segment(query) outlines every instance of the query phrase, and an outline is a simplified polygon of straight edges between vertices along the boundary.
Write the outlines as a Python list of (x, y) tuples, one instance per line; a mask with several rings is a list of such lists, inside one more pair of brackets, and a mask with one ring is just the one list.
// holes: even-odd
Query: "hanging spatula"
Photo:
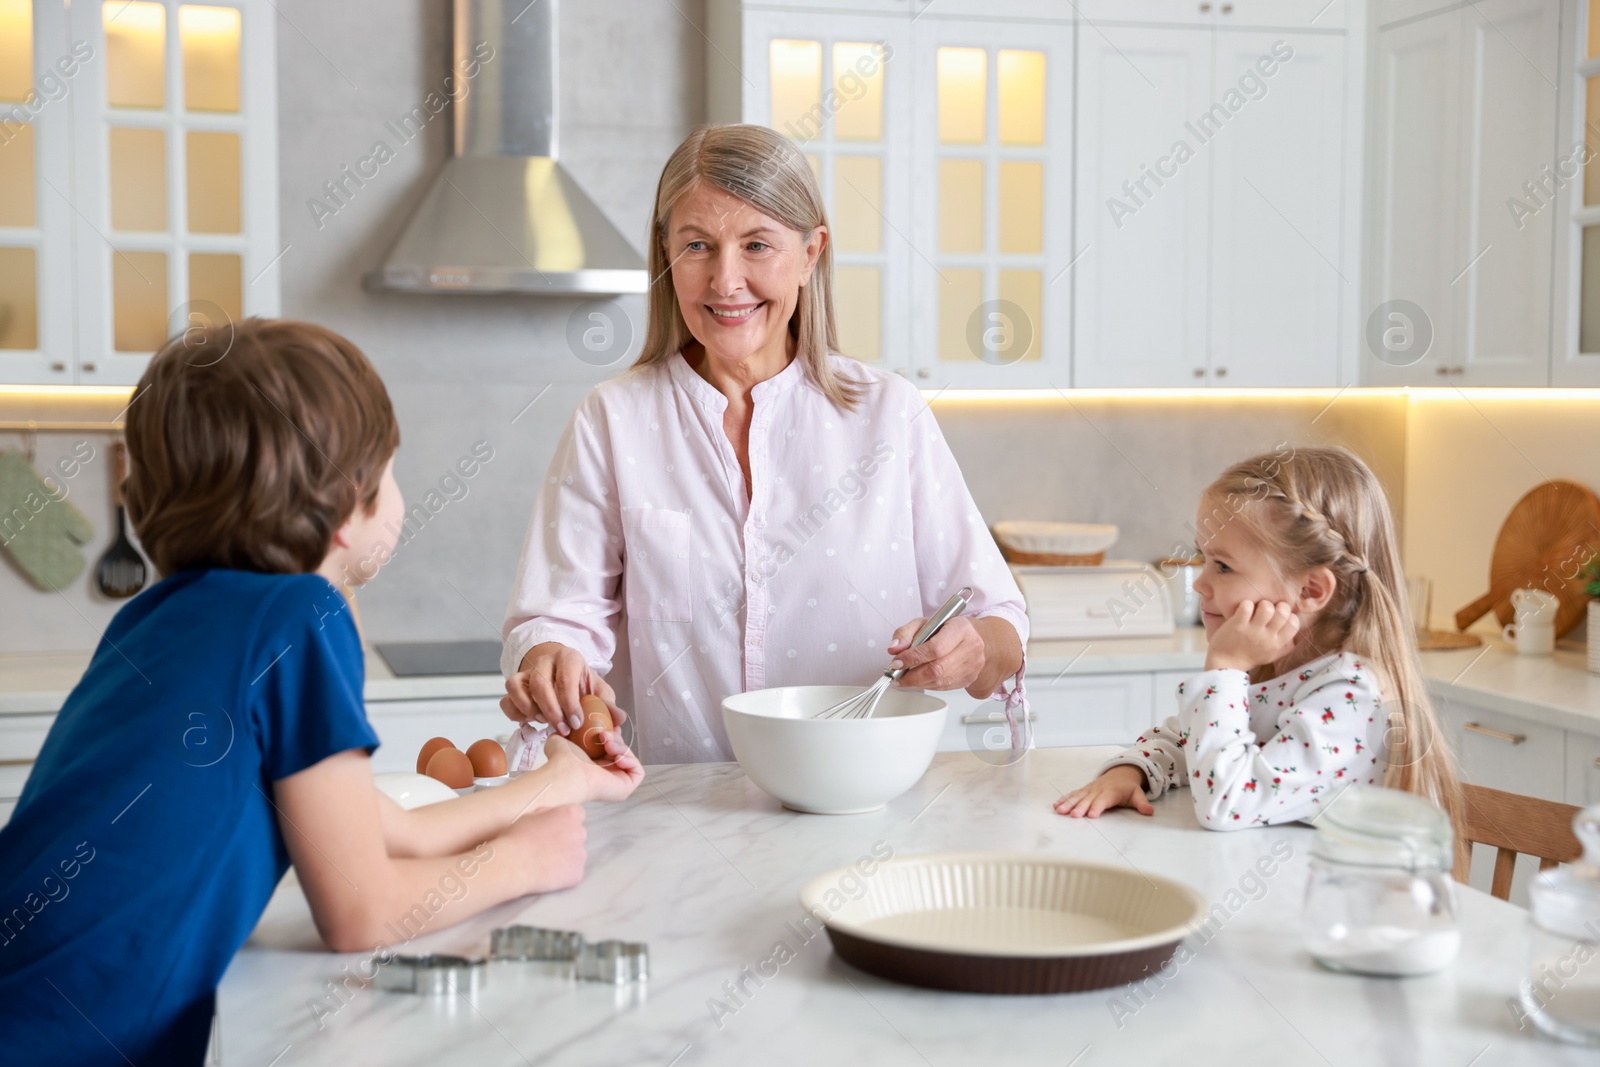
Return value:
[(122, 485), (127, 473), (126, 449), (123, 441), (113, 443), (113, 492), (116, 509), (116, 538), (99, 560), (96, 569), (96, 584), (101, 593), (110, 598), (129, 598), (142, 589), (147, 580), (147, 563), (127, 537), (125, 511), (122, 494)]

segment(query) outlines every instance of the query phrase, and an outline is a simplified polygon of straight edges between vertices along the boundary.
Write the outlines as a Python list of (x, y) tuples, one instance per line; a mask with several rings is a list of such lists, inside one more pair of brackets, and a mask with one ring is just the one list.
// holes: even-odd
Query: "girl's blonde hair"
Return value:
[(1300, 638), (1321, 651), (1345, 649), (1367, 660), (1377, 673), (1389, 724), (1385, 736), (1387, 766), (1382, 784), (1428, 797), (1445, 809), (1459, 833), (1464, 806), (1454, 759), (1423, 682), (1392, 517), (1383, 488), (1366, 464), (1346, 448), (1314, 447), (1263, 454), (1232, 465), (1204, 492), (1211, 509), (1204, 524), (1239, 518), (1283, 575), (1298, 575), (1319, 567), (1329, 567), (1337, 580), (1332, 598)]
[[(697, 126), (669, 157), (660, 177), (648, 234), (649, 285), (646, 332), (641, 353), (632, 368), (640, 368), (668, 359), (693, 338), (675, 296), (666, 228), (674, 205), (699, 182), (735, 195), (766, 215), (805, 236), (828, 223), (819, 186), (803, 154), (786, 137), (758, 125), (722, 124)], [(832, 241), (829, 235), (807, 284), (801, 286), (788, 328), (796, 343), (796, 356), (813, 382), (837, 405), (853, 412), (864, 394), (866, 382), (841, 377), (830, 364), (827, 353), (838, 350), (832, 295)]]

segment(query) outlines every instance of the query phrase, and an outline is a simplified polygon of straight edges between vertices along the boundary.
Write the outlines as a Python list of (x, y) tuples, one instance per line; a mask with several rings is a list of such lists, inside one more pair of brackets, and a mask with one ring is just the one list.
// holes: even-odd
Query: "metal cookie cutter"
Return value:
[(625, 942), (617, 940), (608, 940), (583, 945), (576, 961), (577, 978), (620, 985), (648, 979), (648, 949), (646, 944)]
[(482, 987), (485, 965), (485, 960), (443, 955), (430, 954), (423, 956), (395, 956), (385, 961), (381, 959), (373, 980), (374, 989), (430, 995), (461, 993), (474, 996)]
[(540, 960), (573, 961), (578, 957), (585, 944), (584, 935), (575, 932), (520, 925), (491, 930), (490, 960)]

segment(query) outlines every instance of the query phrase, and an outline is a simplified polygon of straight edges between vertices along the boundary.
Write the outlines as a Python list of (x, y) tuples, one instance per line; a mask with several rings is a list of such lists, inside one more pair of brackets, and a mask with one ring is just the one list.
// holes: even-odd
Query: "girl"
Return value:
[(1152, 815), (1150, 803), (1171, 788), (1187, 784), (1201, 826), (1221, 830), (1314, 818), (1339, 789), (1354, 782), (1380, 784), (1421, 794), (1443, 807), (1457, 826), (1461, 800), (1454, 764), (1421, 679), (1390, 510), (1380, 484), (1362, 460), (1343, 448), (1313, 448), (1255, 456), (1230, 468), (1203, 493), (1195, 531), (1206, 565), (1196, 584), (1209, 643), (1204, 672), (1178, 686), (1178, 713), (1102, 767), (1097, 778), (1055, 802), (1058, 814), (1092, 817), (1119, 805)]

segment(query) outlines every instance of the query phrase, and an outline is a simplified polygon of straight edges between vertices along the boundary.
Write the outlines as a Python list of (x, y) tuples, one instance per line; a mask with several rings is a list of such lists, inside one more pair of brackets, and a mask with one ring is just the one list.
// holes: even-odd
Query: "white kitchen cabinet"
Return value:
[(0, 63), (29, 71), (24, 91), (0, 90), (0, 175), (9, 194), (0, 214), (0, 383), (122, 385), (136, 382), (151, 354), (171, 335), (187, 327), (278, 313), (278, 219), (275, 16), (270, 0), (218, 0), (204, 4), (110, 1), (102, 3), (34, 3), (29, 33), (9, 33), (0, 46)]
[(1107, 27), (1104, 32), (1079, 34), (1077, 241), (1080, 257), (1070, 274), (1076, 288), (1073, 385), (1080, 387), (1205, 385), (1209, 297), (1207, 283), (1211, 170), (1205, 148), (1180, 166), (1173, 155), (1174, 144), (1196, 141), (1184, 124), (1207, 108), (1211, 90), (1212, 33), (1159, 27)]
[[(1425, 321), (1389, 320), (1395, 341), (1380, 358), (1370, 341), (1362, 342), (1363, 385), (1541, 386), (1550, 384), (1552, 265), (1557, 210), (1528, 199), (1523, 186), (1565, 152), (1557, 140), (1560, 5), (1545, 0), (1486, 0), (1379, 27), (1375, 37), (1374, 103), (1372, 107), (1367, 287), (1363, 306), (1369, 314), (1391, 300), (1406, 300), (1422, 309)], [(1411, 346), (1421, 330), (1431, 330), (1432, 344), (1420, 358)], [(1524, 200), (1528, 213), (1510, 211), (1511, 199)]]
[(0, 825), (4, 825), (10, 818), (55, 716), (50, 714), (16, 714), (0, 715)]
[(1572, 731), (1566, 731), (1564, 802), (1584, 807), (1600, 803), (1600, 735), (1583, 734)]
[[(1563, 800), (1566, 733), (1557, 728), (1480, 708), (1463, 702), (1440, 700), (1438, 708), (1444, 729), (1458, 760), (1461, 779), (1471, 784), (1558, 801)], [(1495, 850), (1484, 845), (1474, 845), (1469, 883), (1487, 892), (1491, 884)], [(1515, 867), (1512, 902), (1526, 907), (1528, 882), (1538, 873), (1538, 859), (1519, 855)]]
[[(922, 388), (1070, 385), (1071, 283), (1060, 280), (1071, 258), (1073, 26), (1070, 20), (1006, 21), (960, 17), (993, 13), (987, 6), (953, 4), (933, 10), (909, 1), (889, 15), (883, 2), (849, 13), (819, 5), (789, 4), (777, 9), (729, 0), (711, 0), (707, 16), (713, 54), (741, 56), (739, 71), (719, 58), (708, 68), (708, 104), (712, 119), (765, 124), (791, 138), (813, 164), (834, 231), (836, 311), (842, 352), (907, 374)], [(1007, 11), (1045, 10), (1041, 5), (1019, 4)]]
[[(712, 120), (764, 124), (786, 135), (803, 152), (818, 180), (833, 233), (834, 301), (842, 353), (910, 375), (909, 339), (897, 332), (909, 319), (910, 208), (912, 104), (911, 22), (903, 16), (808, 11), (798, 4), (773, 10), (714, 0), (708, 6), (708, 28), (715, 58), (708, 67), (708, 106)], [(870, 11), (912, 6), (905, 0), (879, 0)]]
[(1177, 685), (1200, 673), (1202, 669), (1198, 667), (1193, 670), (1161, 671), (1153, 674), (1154, 688), (1153, 692), (1154, 710), (1154, 722), (1158, 724), (1177, 713), (1178, 708)]
[(1350, 301), (1341, 221), (1354, 210), (1345, 177), (1347, 44), (1343, 33), (1237, 29), (1205, 20), (1193, 26), (1119, 25), (1079, 34), (1078, 242), (1082, 258), (1076, 267), (1074, 384), (1081, 387), (1198, 386), (1329, 386), (1337, 384), (1342, 327)]
[(1066, 387), (1070, 384), (1072, 183), (1073, 27), (1066, 23), (1025, 23), (930, 17), (914, 22), (912, 44), (913, 94), (911, 278), (911, 370), (919, 386), (989, 388)]
[[(1088, 675), (1030, 675), (1026, 677), (1027, 696), (1033, 721), (1035, 746), (1042, 748), (1090, 745), (1129, 745), (1156, 721), (1152, 696), (1152, 674), (1145, 672)], [(938, 751), (969, 751), (981, 758), (1001, 763), (1008, 760), (1009, 737), (1003, 709), (998, 701), (973, 699), (963, 691), (936, 694), (951, 704)]]
[(1087, 24), (1099, 25), (1120, 23), (1182, 25), (1236, 29), (1271, 28), (1303, 29), (1309, 27), (1325, 30), (1345, 27), (1349, 4), (1340, 0), (1330, 3), (1326, 0), (1076, 0), (1073, 6)]
[(374, 772), (415, 771), (417, 755), (424, 743), (435, 736), (445, 736), (463, 751), (478, 739), (489, 738), (505, 741), (515, 727), (501, 711), (497, 697), (428, 700), (367, 701), (366, 707), (368, 718), (382, 743), (371, 759)]
[[(1253, 31), (1217, 33), (1212, 98), (1219, 101), (1242, 84), (1265, 86), (1215, 139), (1211, 205), (1210, 381), (1233, 386), (1336, 386), (1343, 312), (1355, 298), (1342, 262), (1345, 42), (1342, 36)], [(1258, 62), (1288, 52), (1293, 58), (1276, 64), (1272, 78), (1261, 78)]]

